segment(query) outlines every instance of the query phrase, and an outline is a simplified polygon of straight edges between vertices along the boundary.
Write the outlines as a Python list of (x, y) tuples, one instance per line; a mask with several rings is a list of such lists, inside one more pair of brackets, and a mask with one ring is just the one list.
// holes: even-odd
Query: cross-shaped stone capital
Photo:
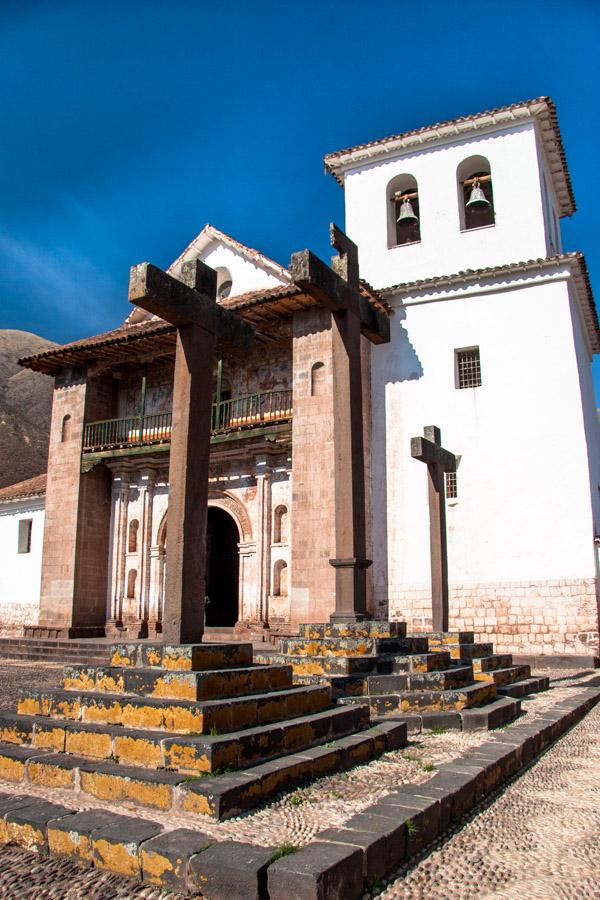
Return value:
[(152, 264), (145, 262), (132, 267), (130, 271), (129, 301), (180, 328), (189, 325), (196, 325), (215, 335), (218, 346), (228, 349), (249, 347), (254, 335), (254, 329), (235, 312), (224, 309), (216, 303), (216, 272), (198, 259), (183, 264), (181, 279), (175, 278)]
[(348, 312), (359, 319), (361, 333), (375, 344), (388, 343), (390, 339), (390, 325), (388, 317), (370, 303), (359, 291), (358, 268), (358, 258), (355, 244), (333, 223), (331, 229), (332, 245), (341, 252), (334, 263), (335, 271), (308, 249), (292, 254), (289, 270), (295, 284), (303, 291), (316, 299), (320, 304), (333, 313)]
[(456, 472), (456, 456), (441, 446), (441, 432), (439, 428), (435, 426), (426, 426), (424, 429), (424, 437), (411, 437), (411, 456), (429, 465), (439, 466), (443, 472)]

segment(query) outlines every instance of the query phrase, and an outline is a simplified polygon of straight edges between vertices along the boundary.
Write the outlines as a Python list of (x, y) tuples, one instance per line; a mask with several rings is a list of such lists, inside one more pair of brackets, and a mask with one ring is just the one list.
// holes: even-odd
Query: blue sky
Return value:
[[(433, 122), (548, 93), (556, 102), (579, 211), (563, 224), (564, 246), (585, 251), (596, 294), (600, 296), (599, 161), (600, 107), (598, 100), (600, 5), (596, 0), (460, 3), (396, 0), (286, 3), (266, 2), (145, 2), (0, 0), (0, 89), (2, 120), (0, 147), (0, 327), (27, 329), (61, 342), (116, 326), (127, 312), (126, 293), (129, 265), (147, 259), (166, 267), (207, 221), (286, 264), (292, 251), (308, 246), (326, 257), (328, 221), (343, 223), (343, 194), (333, 179), (322, 174), (324, 152)], [(600, 398), (600, 364), (595, 364), (596, 391)]]

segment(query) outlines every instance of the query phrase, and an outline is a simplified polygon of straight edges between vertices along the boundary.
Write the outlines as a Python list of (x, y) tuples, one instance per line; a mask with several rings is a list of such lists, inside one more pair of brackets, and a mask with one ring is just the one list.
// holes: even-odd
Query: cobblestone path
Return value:
[(414, 866), (388, 881), (389, 886), (378, 896), (384, 900), (482, 900), (574, 900), (578, 898), (600, 899), (600, 705), (588, 716), (491, 802), (471, 816), (470, 820), (448, 839), (440, 842)]

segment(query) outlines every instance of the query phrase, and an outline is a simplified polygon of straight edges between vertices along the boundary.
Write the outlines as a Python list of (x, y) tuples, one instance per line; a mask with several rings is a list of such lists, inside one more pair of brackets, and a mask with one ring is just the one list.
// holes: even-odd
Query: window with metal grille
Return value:
[(456, 387), (460, 389), (465, 388), (469, 388), (481, 386), (482, 382), (481, 375), (481, 368), (479, 347), (455, 350), (456, 368)]
[(457, 499), (457, 474), (454, 472), (450, 472), (445, 474), (445, 481), (446, 499)]
[(18, 524), (18, 553), (30, 553), (31, 549), (32, 519), (21, 519)]

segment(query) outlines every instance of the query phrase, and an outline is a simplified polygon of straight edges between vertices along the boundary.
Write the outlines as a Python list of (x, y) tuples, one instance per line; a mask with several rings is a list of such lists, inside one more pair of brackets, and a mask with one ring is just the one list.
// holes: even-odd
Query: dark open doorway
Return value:
[(228, 513), (217, 507), (209, 507), (207, 522), (207, 587), (206, 626), (234, 626), (238, 619), (239, 565), (238, 547), (239, 535), (235, 521)]

